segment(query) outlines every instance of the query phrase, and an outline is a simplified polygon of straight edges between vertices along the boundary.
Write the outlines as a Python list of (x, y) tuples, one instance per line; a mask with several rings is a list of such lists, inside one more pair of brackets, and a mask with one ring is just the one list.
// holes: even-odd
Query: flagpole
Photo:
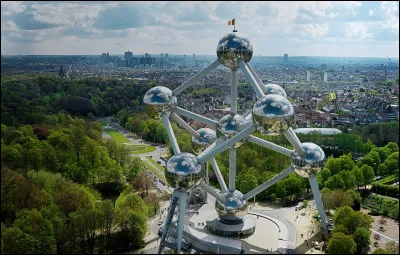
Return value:
[(233, 20), (234, 25), (233, 23), (234, 27), (234, 28), (233, 32), (237, 32), (235, 28), (235, 17)]

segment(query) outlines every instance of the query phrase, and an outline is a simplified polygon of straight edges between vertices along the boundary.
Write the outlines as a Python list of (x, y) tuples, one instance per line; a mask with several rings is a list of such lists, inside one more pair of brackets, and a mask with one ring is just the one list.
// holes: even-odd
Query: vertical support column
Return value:
[(237, 95), (238, 77), (238, 71), (236, 70), (231, 72), (232, 79), (231, 82), (231, 94), (230, 113), (233, 115), (237, 114)]
[(230, 148), (229, 155), (229, 190), (230, 192), (234, 192), (235, 191), (235, 187), (236, 169), (236, 150), (234, 147), (234, 145), (233, 144)]
[(176, 253), (180, 255), (182, 240), (183, 228), (185, 212), (188, 194), (184, 191), (180, 191), (179, 194), (179, 209), (177, 227), (177, 249)]
[(315, 201), (320, 217), (325, 235), (329, 235), (328, 234), (327, 222), (325, 213), (321, 196), (318, 185), (317, 179), (315, 175), (310, 175), (309, 180), (312, 191)]

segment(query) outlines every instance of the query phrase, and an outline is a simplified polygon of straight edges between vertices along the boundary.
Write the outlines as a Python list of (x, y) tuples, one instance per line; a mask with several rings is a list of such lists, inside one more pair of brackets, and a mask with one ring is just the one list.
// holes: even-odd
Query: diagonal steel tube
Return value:
[(168, 115), (166, 112), (162, 112), (162, 117), (163, 123), (166, 129), (171, 145), (174, 152), (174, 155), (181, 153), (176, 139), (173, 131), (169, 120)]
[(228, 139), (224, 136), (223, 136), (219, 138), (216, 141), (208, 147), (202, 152), (197, 156), (200, 157), (205, 154), (212, 149), (218, 145), (226, 141)]
[(206, 182), (201, 181), (199, 185), (199, 187), (203, 188), (205, 190), (210, 194), (220, 201), (220, 202), (224, 204), (225, 202), (225, 198), (220, 195), (219, 193), (210, 186), (205, 183)]
[(256, 95), (257, 99), (259, 99), (263, 97), (264, 96), (264, 92), (263, 91), (260, 87), (255, 80), (248, 67), (247, 67), (242, 59), (238, 59), (240, 60), (238, 61), (241, 68), (247, 79), (250, 83)]
[(283, 132), (283, 134), (295, 149), (297, 153), (299, 153), (301, 156), (305, 154), (305, 152), (301, 145), (300, 141), (297, 139), (296, 138), (298, 137), (294, 137), (290, 131), (291, 127), (289, 128)]
[(211, 119), (200, 115), (184, 109), (179, 107), (176, 107), (174, 111), (177, 114), (182, 115), (191, 119), (196, 120), (202, 123), (210, 126), (214, 128), (214, 129), (217, 127), (218, 123), (217, 121)]
[(290, 157), (293, 151), (283, 147), (270, 142), (259, 138), (252, 135), (251, 135), (246, 139), (249, 141), (255, 143), (259, 145), (283, 154)]
[(227, 149), (233, 145), (237, 142), (238, 142), (245, 138), (252, 133), (257, 130), (257, 125), (253, 124), (226, 141), (227, 142), (221, 143), (223, 144), (218, 145), (206, 153), (205, 153), (198, 157), (199, 163), (203, 164), (208, 161), (211, 157), (213, 157), (217, 154)]
[(259, 77), (248, 62), (247, 61), (246, 65), (249, 69), (251, 73), (254, 77), (257, 83), (262, 90), (266, 95), (267, 91), (267, 90)]
[(179, 86), (179, 87), (172, 91), (173, 95), (176, 96), (178, 95), (186, 89), (192, 86), (193, 84), (206, 75), (220, 65), (220, 62), (218, 58), (217, 60), (201, 71)]
[(221, 189), (223, 192), (227, 192), (228, 190), (228, 189), (225, 182), (220, 170), (216, 161), (215, 158), (211, 158), (210, 161), (214, 170), (215, 173), (218, 181), (221, 187)]
[(179, 124), (193, 136), (197, 138), (200, 136), (198, 132), (195, 130), (181, 118), (175, 113), (172, 113), (171, 115), (171, 119), (175, 121)]
[(243, 196), (243, 199), (246, 200), (251, 199), (249, 198), (253, 197), (261, 192), (287, 176), (294, 171), (294, 168), (290, 167), (289, 168), (285, 170), (279, 174), (268, 180), (259, 186), (250, 191)]
[(321, 196), (318, 185), (317, 179), (315, 175), (310, 175), (309, 180), (310, 184), (313, 194), (315, 200), (316, 206), (318, 210), (322, 224), (323, 229), (325, 234), (327, 235), (328, 234), (328, 230), (326, 217)]

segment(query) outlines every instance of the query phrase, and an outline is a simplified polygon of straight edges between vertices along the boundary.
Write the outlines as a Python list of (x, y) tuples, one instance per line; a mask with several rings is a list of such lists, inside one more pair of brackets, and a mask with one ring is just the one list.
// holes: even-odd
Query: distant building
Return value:
[(326, 83), (328, 82), (328, 73), (326, 72), (324, 72), (323, 76), (324, 74), (323, 78), (325, 84)]
[(133, 53), (129, 51), (127, 51), (127, 53), (126, 51), (124, 55), (125, 57), (125, 61), (126, 67), (132, 67), (132, 63)]
[(288, 62), (288, 54), (284, 54), (284, 63), (287, 64)]
[(306, 79), (309, 83), (310, 80), (311, 71), (310, 73), (310, 71), (307, 71)]

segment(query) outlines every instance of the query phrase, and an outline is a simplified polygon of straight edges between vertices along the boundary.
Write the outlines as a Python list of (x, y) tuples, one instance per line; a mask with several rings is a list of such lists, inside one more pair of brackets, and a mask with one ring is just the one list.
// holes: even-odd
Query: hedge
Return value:
[(372, 191), (378, 194), (384, 195), (396, 198), (398, 198), (399, 194), (399, 186), (394, 186), (382, 184), (377, 183), (373, 183), (372, 186)]

